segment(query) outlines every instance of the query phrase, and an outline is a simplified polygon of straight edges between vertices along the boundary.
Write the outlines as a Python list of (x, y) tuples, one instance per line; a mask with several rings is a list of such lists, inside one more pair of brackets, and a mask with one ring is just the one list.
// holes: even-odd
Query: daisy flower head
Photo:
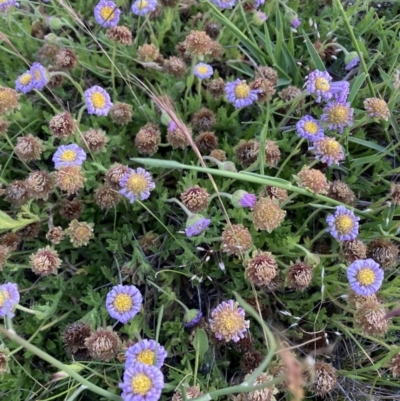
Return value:
[(117, 7), (116, 2), (109, 0), (102, 0), (94, 7), (94, 15), (97, 23), (102, 26), (106, 28), (114, 27), (118, 24), (120, 17), (121, 11)]
[(313, 150), (315, 155), (316, 155), (316, 159), (320, 160), (321, 162), (326, 163), (329, 167), (333, 164), (339, 164), (340, 161), (344, 160), (345, 156), (341, 144), (333, 138), (329, 137), (323, 137), (313, 142), (313, 146), (308, 149)]
[(63, 145), (59, 146), (52, 159), (56, 169), (58, 170), (63, 167), (76, 166), (81, 166), (86, 159), (86, 154), (82, 148), (75, 144), (71, 144), (69, 145)]
[(200, 310), (196, 309), (191, 309), (186, 312), (183, 319), (183, 323), (184, 327), (189, 328), (193, 327), (194, 326), (199, 323), (199, 322), (203, 316), (202, 312)]
[(350, 107), (350, 103), (344, 102), (334, 101), (329, 103), (324, 107), (322, 117), (321, 115), (321, 120), (327, 123), (328, 128), (332, 130), (336, 130), (340, 133), (343, 133), (344, 128), (348, 126), (352, 126), (353, 122), (353, 117), (354, 109)]
[(242, 338), (244, 338), (244, 334), (247, 330), (249, 328), (250, 322), (245, 320), (245, 312), (243, 308), (239, 307), (237, 302), (230, 300), (218, 305), (211, 313), (212, 319), (209, 320), (210, 327), (216, 338), (227, 342), (231, 340), (237, 342)]
[(358, 66), (360, 62), (360, 59), (357, 53), (355, 52), (351, 52), (346, 55), (344, 60), (345, 64), (345, 70), (348, 71)]
[(107, 116), (109, 111), (113, 105), (110, 98), (109, 94), (105, 90), (99, 86), (95, 85), (84, 92), (84, 96), (87, 108), (88, 108), (88, 114), (91, 114), (103, 116)]
[(297, 29), (301, 24), (301, 22), (299, 18), (297, 17), (295, 17), (290, 20), (290, 22), (291, 26), (295, 29)]
[(235, 208), (248, 208), (252, 209), (255, 205), (257, 201), (257, 196), (246, 191), (242, 190), (236, 190), (232, 195), (231, 202)]
[(312, 142), (316, 140), (320, 139), (324, 137), (324, 131), (319, 121), (315, 119), (310, 115), (306, 115), (299, 120), (296, 125), (296, 130), (299, 137), (309, 140)]
[(164, 388), (164, 377), (160, 370), (155, 366), (143, 364), (140, 363), (136, 365), (125, 369), (123, 377), (123, 382), (118, 385), (122, 390), (121, 396), (124, 401), (157, 401), (161, 396), (162, 389)]
[(236, 0), (212, 0), (210, 1), (218, 7), (222, 9), (230, 9), (234, 7), (236, 3)]
[(140, 167), (135, 170), (129, 168), (127, 172), (123, 175), (120, 181), (120, 186), (122, 189), (118, 192), (129, 199), (130, 203), (134, 203), (134, 201), (138, 199), (143, 200), (147, 199), (150, 195), (150, 191), (155, 188), (155, 184), (152, 180), (150, 173)]
[(34, 76), (30, 70), (28, 70), (17, 78), (15, 82), (15, 89), (23, 93), (27, 93), (31, 91), (35, 88), (35, 81)]
[(332, 78), (328, 72), (324, 71), (315, 70), (309, 74), (306, 78), (306, 85), (309, 95), (317, 95), (316, 102), (319, 103), (322, 99), (327, 100), (331, 99), (332, 95), (330, 91), (331, 84)]
[(331, 214), (327, 216), (326, 221), (328, 225), (327, 231), (336, 239), (340, 241), (346, 241), (356, 239), (358, 235), (359, 227), (359, 218), (355, 216), (353, 212), (347, 209), (343, 206), (338, 206), (335, 211), (334, 215)]
[(124, 324), (135, 317), (140, 310), (142, 303), (143, 299), (141, 294), (137, 287), (133, 285), (118, 285), (113, 287), (111, 291), (107, 294), (106, 301), (106, 307), (111, 317), (115, 318), (115, 319)]
[(366, 259), (364, 260), (357, 260), (352, 263), (347, 270), (347, 275), (350, 285), (351, 289), (358, 295), (366, 297), (371, 295), (378, 291), (382, 284), (384, 276), (384, 271), (380, 268), (379, 264), (372, 259)]
[(6, 283), (0, 286), (0, 316), (5, 317), (7, 314), (10, 318), (14, 316), (12, 310), (15, 305), (19, 303), (20, 297), (17, 284), (11, 283)]
[(40, 64), (41, 63), (35, 62), (32, 66), (30, 70), (31, 73), (34, 79), (34, 88), (38, 90), (42, 90), (44, 87), (49, 81), (48, 73), (45, 67)]
[(132, 13), (139, 16), (143, 16), (147, 14), (156, 10), (157, 6), (157, 0), (137, 0), (132, 4), (131, 9)]
[(0, 12), (4, 13), (5, 15), (8, 11), (10, 7), (11, 8), (13, 6), (17, 6), (17, 4), (16, 0), (0, 0)]
[[(159, 369), (161, 368), (168, 354), (164, 347), (153, 340), (145, 339), (129, 347), (126, 352), (126, 358), (125, 367), (128, 368), (137, 364), (144, 364), (149, 366), (155, 366)], [(154, 365), (154, 361), (156, 364)]]
[(194, 66), (194, 75), (200, 79), (205, 79), (210, 78), (213, 74), (213, 69), (211, 65), (204, 63), (200, 62)]
[(190, 237), (199, 235), (208, 228), (211, 222), (211, 220), (206, 218), (199, 214), (193, 214), (187, 219), (185, 231), (187, 237)]
[(243, 80), (238, 79), (234, 81), (226, 83), (225, 90), (226, 97), (229, 102), (234, 105), (235, 108), (239, 108), (249, 106), (258, 99), (257, 94), (261, 91), (257, 90), (252, 90), (248, 84)]

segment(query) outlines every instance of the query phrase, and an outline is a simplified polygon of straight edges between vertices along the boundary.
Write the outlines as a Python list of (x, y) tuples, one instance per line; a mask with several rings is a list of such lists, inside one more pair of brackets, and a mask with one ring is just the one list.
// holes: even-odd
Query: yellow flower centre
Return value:
[(307, 133), (314, 135), (318, 132), (318, 126), (315, 122), (307, 121), (304, 125), (305, 131), (307, 131)]
[(143, 9), (147, 7), (148, 3), (148, 1), (146, 0), (140, 0), (137, 5), (138, 8), (142, 10)]
[(341, 148), (340, 143), (335, 140), (331, 138), (330, 138), (326, 140), (323, 147), (325, 149), (323, 149), (326, 154), (333, 155), (339, 153)]
[(375, 272), (372, 269), (368, 268), (364, 268), (360, 270), (357, 275), (357, 278), (360, 284), (364, 286), (369, 286), (373, 284), (375, 282), (376, 278)]
[(137, 362), (143, 363), (147, 365), (153, 365), (155, 355), (154, 351), (148, 349), (141, 352), (137, 355)]
[(324, 78), (321, 77), (316, 79), (315, 84), (316, 89), (321, 91), (326, 92), (330, 90), (330, 84), (328, 80)]
[(139, 373), (132, 378), (131, 385), (133, 392), (136, 395), (140, 394), (141, 395), (146, 395), (152, 387), (153, 384), (151, 379), (146, 375), (142, 373)]
[(106, 102), (105, 96), (101, 93), (99, 92), (94, 92), (91, 96), (91, 100), (95, 108), (101, 109), (105, 106)]
[(82, 239), (87, 238), (91, 233), (89, 229), (85, 227), (78, 227), (74, 232), (75, 237), (78, 238)]
[(72, 162), (76, 160), (77, 155), (76, 151), (70, 150), (65, 150), (61, 156), (61, 160), (65, 162)]
[(340, 234), (348, 234), (352, 229), (354, 225), (354, 222), (352, 218), (348, 215), (342, 215), (336, 218), (335, 225)]
[(244, 322), (242, 317), (235, 311), (230, 310), (224, 310), (218, 313), (218, 314), (215, 318), (217, 332), (221, 334), (224, 338), (229, 338), (236, 334), (239, 331), (244, 328)]
[(35, 73), (35, 78), (36, 80), (40, 80), (41, 79), (41, 75), (39, 71), (40, 70), (35, 70), (34, 75)]
[(201, 74), (205, 74), (209, 72), (209, 68), (206, 66), (202, 65), (197, 67), (197, 72)]
[(328, 112), (329, 117), (328, 121), (329, 123), (338, 124), (342, 124), (347, 123), (349, 116), (349, 110), (346, 106), (338, 104), (338, 105), (333, 106)]
[(27, 73), (23, 74), (20, 78), (20, 83), (25, 86), (27, 85), (31, 82), (33, 78), (31, 74), (30, 73)]
[(121, 293), (115, 297), (113, 304), (116, 310), (120, 313), (125, 313), (131, 310), (133, 305), (132, 297), (127, 294)]
[(105, 20), (110, 20), (114, 18), (113, 16), (114, 10), (114, 9), (108, 6), (104, 6), (101, 10), (100, 13), (101, 17)]
[(139, 174), (132, 174), (129, 178), (127, 182), (127, 187), (133, 194), (138, 195), (143, 192), (148, 188), (148, 182), (145, 177)]
[(5, 301), (9, 299), (10, 299), (10, 295), (8, 291), (1, 291), (0, 294), (0, 307), (3, 307)]
[(243, 99), (248, 97), (250, 93), (250, 88), (245, 82), (241, 82), (243, 83), (238, 84), (235, 89), (235, 94), (236, 98)]

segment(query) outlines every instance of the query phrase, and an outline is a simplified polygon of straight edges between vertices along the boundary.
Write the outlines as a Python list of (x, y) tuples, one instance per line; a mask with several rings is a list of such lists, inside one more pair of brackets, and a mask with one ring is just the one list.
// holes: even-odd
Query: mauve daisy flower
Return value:
[(34, 89), (35, 87), (35, 80), (33, 75), (31, 71), (29, 70), (24, 73), (18, 77), (15, 83), (16, 90), (17, 90), (23, 93), (27, 93)]
[(94, 15), (97, 23), (101, 25), (106, 28), (114, 27), (118, 24), (120, 17), (121, 12), (117, 7), (116, 3), (112, 1), (108, 0), (102, 0), (94, 7)]
[(199, 214), (193, 214), (187, 219), (185, 231), (187, 237), (189, 237), (196, 236), (200, 234), (208, 228), (211, 222), (211, 220), (206, 218)]
[(42, 90), (44, 87), (49, 81), (49, 79), (47, 71), (40, 63), (36, 62), (32, 64), (30, 71), (34, 79), (34, 88), (38, 90)]
[(252, 208), (256, 205), (257, 199), (256, 195), (246, 192), (248, 191), (240, 190), (236, 190), (232, 195), (231, 201), (233, 205), (237, 208)]
[(356, 260), (348, 267), (347, 271), (347, 275), (350, 285), (351, 289), (358, 295), (366, 297), (371, 295), (378, 291), (382, 284), (384, 276), (384, 272), (376, 262), (372, 259), (368, 259), (364, 260)]
[(157, 0), (137, 0), (132, 4), (131, 9), (132, 13), (136, 15), (143, 16), (147, 14), (156, 10), (157, 4)]
[(15, 315), (12, 311), (14, 305), (19, 304), (20, 297), (17, 284), (11, 283), (6, 283), (0, 286), (0, 316), (5, 317), (7, 314), (10, 318)]
[(129, 199), (130, 203), (134, 203), (134, 201), (138, 199), (143, 200), (147, 199), (150, 195), (150, 191), (155, 188), (155, 184), (152, 180), (150, 173), (143, 169), (139, 167), (136, 171), (130, 168), (128, 170), (123, 176), (120, 181), (120, 186), (122, 189), (118, 192)]
[(322, 121), (327, 122), (328, 128), (332, 130), (336, 130), (340, 133), (343, 133), (344, 128), (347, 126), (352, 126), (353, 122), (353, 117), (354, 109), (350, 107), (350, 103), (347, 103), (335, 101), (329, 103), (325, 106), (323, 110), (324, 114), (322, 114), (321, 119)]
[(257, 90), (252, 90), (248, 84), (243, 80), (238, 79), (234, 81), (226, 83), (225, 92), (227, 100), (237, 108), (245, 107), (250, 105), (258, 99), (257, 94), (261, 91)]
[(205, 79), (210, 78), (213, 74), (213, 68), (209, 64), (203, 63), (202, 62), (197, 64), (194, 67), (194, 75), (199, 78), (201, 79)]
[(313, 142), (313, 146), (308, 149), (313, 151), (316, 156), (316, 159), (320, 160), (321, 162), (326, 163), (329, 167), (333, 164), (339, 164), (340, 161), (344, 160), (345, 156), (341, 144), (333, 138), (328, 137), (324, 137)]
[(145, 339), (129, 347), (126, 352), (126, 358), (125, 367), (129, 367), (134, 366), (138, 364), (144, 364), (150, 366), (155, 366), (160, 369), (162, 366), (168, 354), (164, 347), (153, 340), (149, 340)]
[(356, 52), (351, 52), (346, 56), (344, 62), (345, 60), (346, 67), (345, 65), (345, 70), (348, 71), (356, 67), (357, 67), (360, 62), (360, 58), (358, 56)]
[(234, 7), (236, 3), (236, 0), (209, 0), (218, 7), (222, 9), (229, 9)]
[(59, 146), (57, 150), (53, 156), (52, 160), (57, 170), (63, 167), (76, 166), (81, 166), (86, 159), (86, 154), (82, 148), (75, 144), (68, 145), (63, 145)]
[(258, 8), (263, 5), (265, 4), (265, 0), (255, 0), (254, 3), (256, 8)]
[(347, 81), (343, 81), (331, 82), (332, 78), (328, 72), (324, 71), (315, 70), (306, 77), (306, 82), (307, 90), (310, 95), (317, 95), (316, 101), (318, 104), (322, 100), (328, 101), (331, 100), (336, 100), (340, 102), (346, 102), (350, 89), (350, 85)]
[(331, 214), (327, 216), (326, 221), (328, 225), (327, 231), (336, 239), (340, 241), (346, 241), (355, 239), (358, 235), (359, 225), (359, 218), (355, 216), (353, 212), (347, 209), (343, 206), (338, 206), (334, 215)]
[(291, 19), (290, 23), (294, 29), (296, 29), (300, 26), (301, 22), (299, 18), (297, 17), (295, 17)]
[(8, 9), (12, 7), (13, 6), (17, 6), (17, 4), (16, 0), (1, 0), (0, 3), (0, 12), (7, 13)]
[(125, 324), (130, 320), (134, 318), (140, 310), (143, 299), (141, 293), (135, 286), (131, 285), (117, 285), (107, 294), (106, 301), (106, 307), (111, 317)]
[(149, 366), (145, 364), (139, 364), (125, 369), (123, 377), (123, 383), (118, 384), (122, 391), (121, 397), (125, 401), (157, 401), (161, 396), (162, 389), (164, 388), (164, 377), (160, 370), (155, 366)]
[(231, 340), (237, 342), (242, 338), (244, 338), (244, 334), (247, 330), (249, 328), (250, 322), (245, 320), (245, 312), (242, 308), (238, 306), (238, 303), (232, 300), (229, 300), (218, 305), (211, 313), (212, 319), (210, 319), (210, 327), (216, 338), (227, 342)]
[(110, 98), (109, 94), (105, 90), (99, 86), (95, 85), (84, 92), (84, 96), (87, 108), (88, 108), (88, 114), (93, 114), (97, 115), (106, 116), (113, 105)]
[(296, 130), (299, 137), (304, 138), (311, 141), (314, 141), (324, 137), (324, 131), (320, 123), (310, 115), (306, 115), (299, 120), (296, 125)]

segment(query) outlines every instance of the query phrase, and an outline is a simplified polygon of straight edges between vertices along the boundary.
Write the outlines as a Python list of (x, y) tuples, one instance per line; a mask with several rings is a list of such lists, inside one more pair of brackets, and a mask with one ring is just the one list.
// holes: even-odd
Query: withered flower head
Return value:
[(222, 162), (225, 162), (227, 159), (226, 152), (220, 149), (215, 149), (211, 151), (210, 156)]
[(28, 162), (41, 159), (40, 158), (42, 151), (41, 146), (42, 142), (31, 134), (30, 134), (25, 137), (20, 137), (17, 139), (17, 143), (15, 147), (15, 152), (19, 158), (23, 161)]
[(138, 59), (143, 62), (152, 62), (157, 60), (160, 55), (159, 48), (153, 44), (144, 44), (144, 45), (138, 47), (137, 53)]
[(46, 239), (53, 244), (57, 245), (58, 244), (64, 239), (65, 234), (62, 228), (63, 227), (57, 226), (57, 227), (50, 228), (46, 235)]
[(375, 293), (371, 295), (367, 296), (363, 296), (359, 295), (354, 291), (350, 289), (347, 299), (347, 301), (351, 308), (356, 310), (357, 309), (363, 304), (367, 302), (376, 303), (378, 302), (378, 299)]
[[(167, 139), (168, 143), (172, 146), (173, 149), (185, 149), (188, 145), (189, 147), (189, 141), (185, 134), (178, 128), (176, 127), (172, 127), (175, 129), (170, 129), (170, 127), (168, 127), (167, 134)], [(191, 134), (190, 130), (188, 129), (190, 133)]]
[(16, 250), (21, 242), (21, 240), (20, 236), (12, 232), (8, 232), (0, 237), (0, 246), (2, 246), (9, 249), (9, 252), (12, 252)]
[(278, 72), (271, 67), (265, 66), (260, 66), (255, 70), (255, 74), (256, 78), (261, 78), (265, 79), (269, 81), (274, 85), (272, 86), (276, 86), (278, 81)]
[[(247, 398), (246, 396), (247, 401), (276, 401), (275, 395), (278, 391), (275, 386), (270, 386), (272, 387), (267, 387), (247, 393)], [(254, 386), (260, 385), (268, 382), (274, 378), (266, 373), (261, 373), (256, 379), (253, 383)], [(249, 374), (244, 378), (247, 379), (251, 375)]]
[(331, 364), (329, 364), (322, 362), (316, 362), (314, 366), (314, 380), (312, 384), (312, 390), (317, 396), (323, 397), (331, 392), (335, 388), (337, 384), (337, 380), (336, 371)]
[(279, 205), (279, 202), (270, 198), (261, 198), (255, 205), (252, 212), (253, 218), (253, 222), (257, 230), (265, 230), (269, 233), (281, 225), (286, 215), (286, 211), (282, 210)]
[(61, 69), (67, 70), (71, 70), (76, 67), (77, 61), (77, 57), (75, 53), (72, 49), (62, 49), (57, 53), (55, 61), (57, 66)]
[(23, 240), (33, 239), (37, 238), (40, 232), (41, 227), (40, 223), (36, 222), (32, 223), (17, 231), (16, 234)]
[(61, 190), (67, 192), (68, 195), (74, 194), (78, 192), (83, 187), (86, 180), (83, 173), (81, 166), (69, 166), (65, 167), (62, 167), (55, 173), (56, 177), (56, 182), (57, 186), (59, 186)]
[(164, 62), (164, 66), (163, 67), (166, 72), (175, 78), (182, 78), (186, 73), (187, 66), (184, 60), (180, 58), (173, 56), (172, 56)]
[(29, 198), (29, 193), (28, 188), (25, 181), (22, 181), (19, 180), (12, 182), (7, 186), (6, 191), (6, 199), (11, 203), (15, 205), (21, 205), (25, 203)]
[(388, 330), (389, 326), (388, 318), (386, 319), (387, 312), (380, 302), (372, 299), (368, 299), (363, 303), (359, 306), (354, 315), (356, 323), (359, 325), (363, 333), (372, 336), (381, 336), (385, 335)]
[(2, 114), (10, 112), (14, 110), (19, 106), (19, 101), (18, 103), (19, 98), (18, 93), (16, 90), (10, 88), (4, 87), (0, 87), (0, 114)]
[(211, 60), (220, 60), (223, 54), (224, 49), (220, 43), (216, 41), (213, 41), (211, 48), (210, 56)]
[(148, 123), (140, 129), (135, 138), (135, 144), (137, 147), (140, 154), (146, 155), (150, 156), (157, 152), (159, 144), (161, 140), (161, 134), (158, 126), (152, 123)]
[(159, 249), (161, 245), (160, 236), (156, 233), (152, 231), (148, 231), (145, 235), (141, 236), (138, 241), (139, 245), (144, 253), (147, 254), (151, 252), (151, 248)]
[(195, 213), (200, 212), (206, 209), (208, 205), (209, 194), (206, 190), (197, 185), (189, 188), (181, 194), (181, 199), (183, 203), (187, 208), (190, 212)]
[(312, 280), (312, 271), (311, 267), (304, 263), (298, 262), (290, 266), (286, 279), (288, 287), (293, 289), (302, 291), (308, 288)]
[(78, 222), (77, 220), (73, 220), (69, 225), (68, 229), (64, 231), (70, 238), (70, 240), (74, 247), (79, 247), (87, 245), (90, 239), (94, 238), (93, 229), (93, 225), (86, 222)]
[(49, 123), (49, 127), (51, 131), (53, 136), (60, 139), (67, 138), (72, 135), (76, 128), (76, 124), (71, 114), (67, 112), (62, 113), (57, 115), (52, 118)]
[(394, 378), (400, 377), (400, 353), (396, 354), (392, 360), (391, 359), (390, 369)]
[(130, 29), (125, 26), (121, 25), (122, 26), (117, 26), (107, 29), (106, 33), (106, 37), (113, 41), (114, 41), (121, 44), (125, 46), (130, 46), (132, 43), (132, 33)]
[(348, 205), (353, 206), (356, 204), (356, 197), (354, 193), (348, 185), (341, 181), (337, 180), (331, 183), (329, 188), (328, 195), (331, 198)]
[[(58, 88), (62, 86), (64, 82), (64, 77), (61, 75), (53, 75), (52, 77), (51, 75), (49, 82), (48, 81), (48, 86), (51, 88)], [(47, 69), (49, 73), (56, 72), (60, 70), (50, 65), (49, 65)]]
[(234, 149), (236, 158), (237, 158), (241, 165), (245, 168), (256, 162), (259, 156), (259, 152), (260, 146), (259, 142), (252, 140), (240, 140), (238, 144)]
[(220, 98), (225, 92), (225, 81), (221, 78), (216, 78), (218, 79), (214, 79), (207, 85), (207, 89), (210, 94), (213, 98)]
[(272, 280), (276, 277), (277, 273), (278, 266), (271, 252), (263, 252), (258, 250), (258, 251), (253, 252), (251, 259), (244, 262), (246, 277), (254, 284), (260, 286), (268, 286)]
[[(302, 93), (301, 89), (298, 88), (294, 86), (289, 86), (285, 88), (280, 92), (278, 94), (281, 99), (287, 103), (288, 102), (292, 102), (294, 99), (299, 98), (300, 100), (296, 103), (295, 108), (295, 110), (299, 110), (302, 109), (305, 103), (305, 97), (301, 98)], [(285, 109), (289, 108), (285, 106)]]
[(391, 182), (390, 190), (390, 194), (392, 202), (396, 205), (400, 205), (400, 185), (393, 182)]
[(107, 138), (103, 130), (97, 129), (90, 129), (84, 133), (83, 136), (83, 144), (84, 148), (91, 151), (95, 153), (101, 152), (105, 150), (105, 146), (107, 141)]
[(267, 140), (265, 144), (265, 162), (266, 166), (272, 167), (276, 167), (280, 159), (281, 155), (279, 148), (275, 142), (268, 140)]
[(32, 171), (29, 175), (25, 181), (30, 195), (31, 196), (36, 199), (47, 199), (49, 194), (53, 191), (54, 187), (54, 180), (52, 176), (48, 172), (44, 171)]
[(391, 267), (397, 264), (399, 251), (398, 247), (389, 240), (387, 239), (379, 239), (379, 238), (372, 241), (368, 244), (367, 251), (367, 258), (371, 258), (377, 262), (382, 268), (386, 268)]
[(8, 127), (9, 127), (9, 123), (5, 120), (1, 118), (0, 119), (0, 135), (3, 134), (7, 133)]
[(91, 330), (89, 325), (84, 322), (79, 321), (68, 325), (65, 329), (62, 335), (62, 339), (69, 353), (73, 354), (73, 355), (77, 353), (80, 349), (86, 349), (85, 343), (85, 339), (91, 336)]
[(308, 166), (303, 166), (302, 170), (297, 174), (299, 186), (303, 187), (317, 194), (326, 194), (329, 189), (329, 185), (326, 176), (320, 171), (316, 169), (313, 169)]
[(129, 168), (126, 166), (117, 163), (110, 167), (107, 171), (105, 175), (105, 182), (112, 188), (116, 190), (120, 190), (121, 188), (119, 184), (122, 178), (128, 170)]
[(203, 153), (209, 154), (210, 152), (218, 147), (218, 139), (215, 134), (214, 132), (207, 131), (201, 133), (195, 138), (195, 142), (200, 151)]
[(99, 188), (95, 191), (95, 200), (97, 205), (102, 209), (103, 209), (107, 210), (115, 207), (120, 201), (122, 197), (121, 196), (117, 191), (106, 185)]
[(206, 33), (211, 39), (216, 40), (219, 35), (221, 28), (221, 26), (217, 23), (213, 21), (210, 21), (206, 23), (204, 27)]
[(252, 238), (250, 233), (248, 229), (241, 224), (236, 224), (231, 226), (227, 225), (224, 229), (221, 238), (222, 246), (222, 251), (231, 254), (238, 256), (244, 253), (249, 250), (252, 245)]
[(193, 128), (199, 131), (207, 131), (211, 129), (215, 126), (216, 122), (216, 118), (214, 113), (210, 110), (204, 107), (200, 109), (200, 110), (193, 114), (192, 119)]
[[(204, 393), (199, 389), (201, 388), (197, 385), (198, 386), (193, 386), (185, 388), (186, 395), (186, 399), (193, 399), (198, 397), (202, 395)], [(180, 390), (176, 391), (173, 396), (171, 401), (181, 401), (183, 400), (182, 391)]]
[(366, 254), (367, 248), (362, 241), (358, 239), (353, 239), (355, 240), (341, 241), (340, 246), (340, 253), (342, 257), (347, 263), (351, 263), (357, 260), (362, 260), (367, 258)]
[(4, 267), (7, 259), (10, 254), (10, 248), (6, 247), (2, 245), (0, 245), (0, 272)]
[(258, 368), (264, 359), (264, 358), (260, 351), (256, 350), (250, 350), (242, 355), (240, 362), (241, 369), (246, 373), (250, 373), (257, 368)]
[(387, 121), (390, 117), (390, 111), (387, 104), (383, 99), (375, 98), (368, 98), (364, 100), (364, 107), (369, 117)]
[(131, 105), (124, 103), (120, 103), (118, 102), (113, 105), (110, 110), (109, 114), (113, 122), (120, 125), (125, 125), (129, 123), (132, 119), (133, 113), (133, 109)]
[(35, 254), (30, 255), (30, 265), (34, 273), (41, 276), (46, 276), (52, 274), (56, 274), (57, 270), (61, 264), (61, 260), (58, 256), (58, 253), (55, 251), (50, 249), (50, 246), (45, 248), (39, 249)]
[(186, 51), (190, 54), (198, 56), (203, 56), (211, 53), (213, 42), (211, 38), (203, 31), (196, 31), (192, 30), (186, 37), (184, 43), (185, 43)]
[(59, 46), (56, 45), (51, 43), (46, 43), (39, 49), (38, 53), (38, 57), (42, 64), (54, 63), (57, 55), (60, 50)]
[(2, 352), (0, 352), (0, 374), (5, 373), (7, 371), (8, 359), (6, 354)]
[(61, 217), (65, 219), (70, 221), (75, 219), (79, 219), (82, 213), (83, 207), (83, 203), (79, 200), (75, 198), (76, 199), (74, 199), (70, 201), (66, 199), (61, 203), (60, 213)]
[(286, 190), (282, 188), (269, 186), (266, 186), (265, 188), (265, 192), (267, 196), (271, 198), (273, 200), (275, 199), (279, 201), (279, 203), (281, 203), (285, 201), (288, 197), (288, 194)]
[(250, 83), (250, 87), (252, 90), (256, 90), (258, 91), (257, 96), (257, 101), (261, 103), (267, 101), (271, 100), (276, 91), (273, 82), (263, 78), (258, 78), (256, 79)]
[(110, 329), (104, 329), (100, 328), (89, 337), (85, 339), (85, 344), (91, 357), (96, 360), (107, 362), (116, 356), (121, 345), (121, 341), (117, 333), (114, 332)]

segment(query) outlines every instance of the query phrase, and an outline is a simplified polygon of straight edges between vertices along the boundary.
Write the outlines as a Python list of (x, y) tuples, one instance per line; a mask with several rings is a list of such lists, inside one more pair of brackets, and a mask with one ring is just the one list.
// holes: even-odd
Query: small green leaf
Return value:
[(321, 71), (325, 71), (326, 70), (325, 66), (320, 57), (314, 46), (306, 34), (306, 33), (303, 32), (303, 36), (304, 36), (307, 48), (313, 62), (315, 66), (315, 68)]
[(366, 78), (366, 74), (362, 72), (353, 82), (351, 86), (350, 95), (349, 93), (348, 102), (351, 104), (355, 98), (364, 82)]
[(202, 329), (198, 329), (196, 332), (195, 336), (192, 343), (194, 348), (198, 354), (199, 356), (199, 361), (202, 362), (204, 358), (204, 356), (207, 351), (209, 347), (208, 338), (206, 332)]

